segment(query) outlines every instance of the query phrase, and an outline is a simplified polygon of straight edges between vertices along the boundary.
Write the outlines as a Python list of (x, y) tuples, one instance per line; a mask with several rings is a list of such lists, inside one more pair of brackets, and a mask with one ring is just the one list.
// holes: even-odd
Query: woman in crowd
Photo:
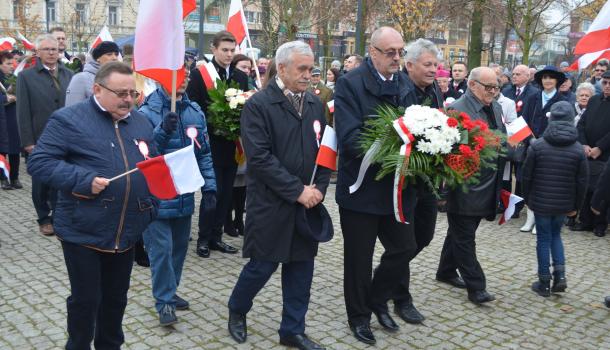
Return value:
[[(436, 73), (435, 78), (440, 90), (442, 95), (443, 101), (447, 101), (449, 90), (449, 86), (450, 72), (444, 69), (440, 66), (439, 67)], [(454, 100), (452, 98), (451, 102)]]
[(2, 125), (0, 129), (4, 129), (4, 132), (0, 131), (0, 153), (6, 156), (9, 163), (10, 169), (9, 179), (5, 178), (4, 175), (0, 176), (2, 190), (22, 189), (22, 186), (19, 180), (20, 149), (21, 140), (20, 140), (16, 116), (16, 97), (14, 84), (8, 79), (12, 76), (14, 64), (14, 59), (12, 54), (8, 51), (0, 51), (0, 105), (0, 122)]
[(341, 74), (338, 68), (331, 68), (327, 70), (326, 81), (326, 86), (332, 90), (333, 90), (334, 93), (335, 84), (337, 80), (340, 76)]
[(576, 96), (574, 92), (572, 90), (572, 82), (570, 79), (566, 79), (559, 89), (560, 93), (564, 96), (569, 103), (572, 104), (576, 103)]
[(256, 86), (255, 81), (252, 77), (252, 72), (253, 63), (252, 59), (242, 54), (238, 54), (233, 57), (233, 59), (231, 64), (237, 69), (245, 73), (248, 77), (248, 88), (251, 90), (256, 90)]
[(576, 126), (582, 115), (585, 111), (588, 104), (589, 100), (595, 93), (595, 87), (591, 83), (585, 82), (579, 85), (576, 90), (576, 101), (574, 104), (576, 113), (575, 122)]

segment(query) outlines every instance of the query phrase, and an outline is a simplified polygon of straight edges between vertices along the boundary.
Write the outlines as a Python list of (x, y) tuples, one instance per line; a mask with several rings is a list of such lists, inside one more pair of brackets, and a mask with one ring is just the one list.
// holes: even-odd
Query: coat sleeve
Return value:
[(272, 141), (270, 133), (265, 121), (261, 106), (254, 102), (247, 102), (241, 115), (241, 134), (245, 153), (247, 158), (248, 174), (251, 174), (266, 185), (278, 196), (287, 202), (294, 203), (304, 190), (304, 185), (300, 179), (288, 171), (272, 153)]
[(30, 106), (30, 98), (27, 80), (25, 78), (25, 74), (23, 74), (18, 75), (17, 84), (17, 92), (16, 90), (17, 98), (16, 111), (18, 119), (18, 124), (22, 146), (24, 147), (36, 144), (34, 138), (33, 131), (32, 118)]
[(196, 102), (203, 111), (207, 113), (207, 108), (209, 103), (210, 103), (208, 94), (202, 77), (199, 69), (196, 69), (192, 71), (191, 70), (190, 79), (187, 86), (186, 92), (190, 100)]
[(534, 175), (535, 161), (535, 150), (531, 144), (528, 149), (526, 154), (526, 158), (523, 164), (522, 183), (522, 191), (524, 198), (524, 202), (528, 205), (531, 189), (532, 191), (532, 184)]
[[(583, 152), (578, 152), (581, 156), (577, 174), (576, 177), (576, 188), (575, 205), (574, 210), (578, 210), (582, 207), (587, 191), (588, 184), (589, 178), (589, 171), (588, 162)], [(579, 144), (579, 147), (582, 151), (582, 148)], [(610, 178), (605, 180), (610, 181)]]
[(71, 145), (77, 145), (78, 143), (73, 136), (79, 134), (78, 130), (58, 116), (57, 112), (52, 115), (33, 152), (30, 156), (27, 163), (28, 172), (34, 177), (56, 189), (71, 192), (77, 196), (90, 198), (95, 196), (91, 191), (91, 184), (94, 178), (99, 175), (96, 172), (89, 170), (67, 161), (67, 157), (71, 152)]
[(600, 148), (603, 154), (604, 153), (610, 152), (610, 133), (607, 133), (605, 136), (596, 141), (595, 146)]
[(71, 80), (66, 91), (65, 106), (70, 106), (86, 99), (86, 91), (85, 82), (83, 78), (82, 74), (75, 74)]
[(590, 113), (591, 108), (587, 108), (584, 112), (577, 124), (578, 137), (578, 141), (583, 145), (589, 145), (589, 143), (586, 136), (586, 126), (588, 117)]
[(605, 166), (604, 170), (600, 177), (597, 187), (593, 195), (591, 202), (591, 207), (592, 207), (599, 211), (604, 207), (604, 201), (607, 205), (610, 201), (610, 162), (607, 162)]
[(335, 106), (334, 119), (338, 143), (339, 153), (350, 158), (356, 158), (362, 155), (363, 151), (360, 146), (361, 132), (364, 123), (362, 113), (357, 108), (359, 99), (348, 80), (344, 79), (340, 79), (337, 83), (335, 89)]
[(202, 132), (199, 138), (201, 148), (196, 147), (197, 153), (196, 153), (199, 169), (205, 181), (203, 191), (216, 192), (217, 188), (215, 174), (213, 166), (213, 161), (211, 153), (211, 149), (209, 141), (209, 137), (207, 129), (207, 123), (203, 112), (201, 112), (202, 128)]

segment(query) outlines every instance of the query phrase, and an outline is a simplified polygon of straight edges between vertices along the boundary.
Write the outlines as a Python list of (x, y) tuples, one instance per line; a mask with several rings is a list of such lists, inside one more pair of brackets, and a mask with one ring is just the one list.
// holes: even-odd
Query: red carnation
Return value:
[(470, 118), (469, 115), (464, 112), (461, 112), (459, 115), (462, 120), (464, 121), (468, 120), (469, 122)]
[(485, 131), (487, 131), (489, 127), (488, 128), (488, 124), (481, 120), (476, 120), (475, 122), (476, 126), (478, 126), (480, 130)]
[(481, 147), (481, 149), (486, 146), (486, 141), (484, 137), (482, 136), (476, 136), (473, 138), (476, 145)]
[(449, 117), (447, 120), (447, 125), (450, 127), (457, 127), (459, 123), (458, 122), (455, 118)]
[(462, 122), (462, 126), (469, 131), (470, 131), (477, 125), (469, 119), (464, 119)]
[(473, 156), (473, 152), (471, 148), (467, 145), (460, 145), (459, 148), (460, 153), (466, 157), (469, 157)]

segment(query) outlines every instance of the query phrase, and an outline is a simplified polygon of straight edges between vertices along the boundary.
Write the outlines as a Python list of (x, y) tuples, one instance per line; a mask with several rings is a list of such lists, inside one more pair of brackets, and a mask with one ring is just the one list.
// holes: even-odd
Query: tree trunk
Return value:
[(527, 65), (528, 65), (529, 61), (529, 57), (531, 46), (531, 39), (528, 37), (527, 37), (523, 39), (523, 45), (522, 49), (523, 53), (522, 64)]
[(505, 64), (508, 39), (510, 32), (511, 29), (509, 24), (507, 20), (507, 22), (505, 26), (504, 37), (503, 37), (501, 50), (500, 57), (500, 65), (504, 66)]
[(474, 2), (470, 32), (470, 42), (468, 52), (468, 69), (470, 70), (481, 65), (482, 38), (483, 16), (483, 7), (485, 0), (475, 0)]

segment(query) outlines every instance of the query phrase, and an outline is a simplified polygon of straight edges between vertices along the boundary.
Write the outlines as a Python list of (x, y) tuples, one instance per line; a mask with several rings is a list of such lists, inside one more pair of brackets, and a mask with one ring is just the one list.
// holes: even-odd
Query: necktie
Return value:
[(519, 97), (521, 93), (521, 88), (517, 88), (516, 93), (516, 97)]
[(292, 94), (292, 96), (291, 100), (293, 105), (295, 109), (299, 114), (300, 116), (301, 110), (301, 98), (300, 94)]

